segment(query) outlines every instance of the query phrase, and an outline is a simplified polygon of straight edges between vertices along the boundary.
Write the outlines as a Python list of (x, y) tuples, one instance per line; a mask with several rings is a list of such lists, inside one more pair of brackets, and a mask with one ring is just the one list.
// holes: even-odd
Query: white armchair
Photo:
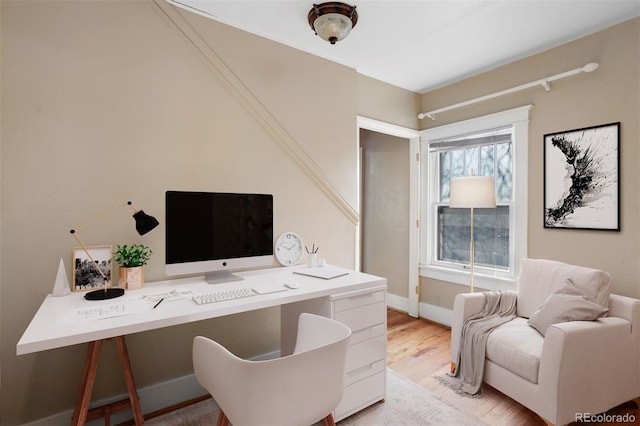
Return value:
[[(610, 276), (602, 271), (541, 259), (524, 259), (518, 281), (517, 318), (496, 328), (488, 337), (485, 359), (484, 382), (532, 410), (549, 423), (561, 425), (575, 421), (580, 416), (599, 414), (630, 400), (640, 401), (640, 300), (609, 293)], [(568, 278), (592, 300), (609, 307), (608, 315), (593, 321), (575, 321), (553, 323), (547, 328), (544, 336), (526, 322), (562, 286)], [(482, 311), (485, 297), (483, 293), (458, 294), (454, 303), (451, 344), (453, 364), (459, 351), (462, 326), (467, 318)]]

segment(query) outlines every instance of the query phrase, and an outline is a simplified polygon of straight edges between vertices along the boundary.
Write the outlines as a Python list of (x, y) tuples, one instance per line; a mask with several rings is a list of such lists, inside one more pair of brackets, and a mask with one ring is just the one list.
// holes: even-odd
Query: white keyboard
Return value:
[(194, 302), (199, 305), (212, 303), (243, 298), (254, 296), (257, 294), (248, 288), (234, 288), (236, 289), (222, 290), (212, 292), (195, 295), (193, 297)]

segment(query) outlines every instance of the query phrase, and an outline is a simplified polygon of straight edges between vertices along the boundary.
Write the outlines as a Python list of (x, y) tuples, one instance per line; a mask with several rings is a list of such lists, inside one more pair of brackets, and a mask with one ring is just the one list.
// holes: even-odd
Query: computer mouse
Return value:
[(284, 286), (290, 289), (295, 289), (299, 288), (298, 284), (296, 283), (285, 283)]

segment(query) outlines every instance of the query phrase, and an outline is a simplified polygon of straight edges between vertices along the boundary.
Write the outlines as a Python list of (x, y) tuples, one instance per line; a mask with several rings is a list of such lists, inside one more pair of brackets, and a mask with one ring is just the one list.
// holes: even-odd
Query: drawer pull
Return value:
[(373, 331), (374, 327), (375, 326), (371, 326), (366, 328), (353, 332), (353, 334), (358, 334), (367, 333)]
[(350, 301), (354, 301), (363, 299), (368, 298), (372, 298), (374, 294), (373, 293), (370, 293), (366, 294), (357, 296), (349, 297), (348, 300)]
[(352, 371), (346, 373), (348, 377), (349, 376), (358, 375), (366, 371), (372, 370), (373, 368), (374, 363), (372, 363), (370, 364)]

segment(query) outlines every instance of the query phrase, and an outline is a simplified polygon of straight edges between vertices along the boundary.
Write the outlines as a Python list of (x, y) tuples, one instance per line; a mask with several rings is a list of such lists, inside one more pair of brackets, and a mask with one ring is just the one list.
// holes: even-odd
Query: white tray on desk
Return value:
[(349, 270), (332, 266), (324, 266), (320, 267), (307, 267), (299, 269), (294, 270), (293, 273), (296, 274), (329, 280), (335, 278), (347, 275), (349, 274)]

